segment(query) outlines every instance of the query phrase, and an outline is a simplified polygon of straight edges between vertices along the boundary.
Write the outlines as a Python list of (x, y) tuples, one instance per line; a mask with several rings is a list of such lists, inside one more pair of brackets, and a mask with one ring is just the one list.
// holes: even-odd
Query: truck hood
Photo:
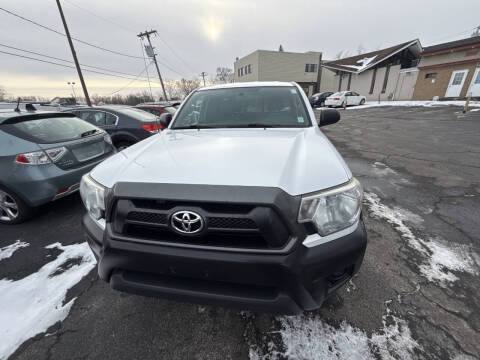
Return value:
[(96, 167), (91, 173), (92, 178), (103, 185), (110, 188), (118, 182), (172, 183), (189, 184), (228, 185), (277, 187), (292, 195), (304, 194), (332, 187), (347, 182), (351, 176), (349, 169), (334, 147), (317, 127), (310, 128), (280, 129), (213, 129), (191, 130), (166, 130), (130, 147), (108, 159)]

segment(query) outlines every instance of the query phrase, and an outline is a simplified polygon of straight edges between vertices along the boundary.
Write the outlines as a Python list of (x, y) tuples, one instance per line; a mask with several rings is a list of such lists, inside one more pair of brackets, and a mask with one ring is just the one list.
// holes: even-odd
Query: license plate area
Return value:
[(103, 142), (96, 142), (94, 143), (86, 144), (80, 147), (74, 148), (76, 149), (72, 149), (72, 152), (76, 159), (80, 162), (84, 162), (100, 156), (104, 154), (105, 150)]

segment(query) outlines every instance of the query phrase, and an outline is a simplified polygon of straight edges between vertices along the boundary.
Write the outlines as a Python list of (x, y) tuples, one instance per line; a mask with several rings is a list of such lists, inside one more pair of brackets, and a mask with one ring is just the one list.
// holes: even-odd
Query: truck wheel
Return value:
[(4, 188), (0, 188), (0, 223), (7, 224), (18, 224), (23, 222), (30, 218), (34, 213), (34, 209), (26, 204), (22, 199), (12, 192)]

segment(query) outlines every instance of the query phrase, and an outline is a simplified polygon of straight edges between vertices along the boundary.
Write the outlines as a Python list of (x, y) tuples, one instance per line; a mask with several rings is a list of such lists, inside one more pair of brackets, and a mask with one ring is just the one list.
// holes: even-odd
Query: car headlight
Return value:
[(104, 197), (106, 188), (101, 185), (92, 179), (89, 174), (85, 174), (82, 178), (80, 184), (80, 194), (83, 202), (87, 210), (92, 217), (97, 220), (104, 217), (105, 207), (105, 202)]
[(363, 195), (363, 191), (361, 185), (357, 179), (353, 178), (347, 184), (315, 194), (309, 195), (302, 197), (298, 218), (298, 223), (303, 223), (310, 222), (314, 224), (318, 232), (322, 237), (344, 229), (356, 223), (360, 215)]

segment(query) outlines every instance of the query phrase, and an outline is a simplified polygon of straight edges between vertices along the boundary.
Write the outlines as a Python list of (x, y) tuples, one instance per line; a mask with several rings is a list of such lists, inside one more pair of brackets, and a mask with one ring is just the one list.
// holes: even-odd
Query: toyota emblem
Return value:
[(178, 211), (174, 213), (171, 217), (170, 224), (173, 229), (178, 232), (182, 234), (194, 234), (198, 233), (203, 230), (204, 226), (204, 222), (202, 217), (197, 213), (191, 211), (187, 211)]

